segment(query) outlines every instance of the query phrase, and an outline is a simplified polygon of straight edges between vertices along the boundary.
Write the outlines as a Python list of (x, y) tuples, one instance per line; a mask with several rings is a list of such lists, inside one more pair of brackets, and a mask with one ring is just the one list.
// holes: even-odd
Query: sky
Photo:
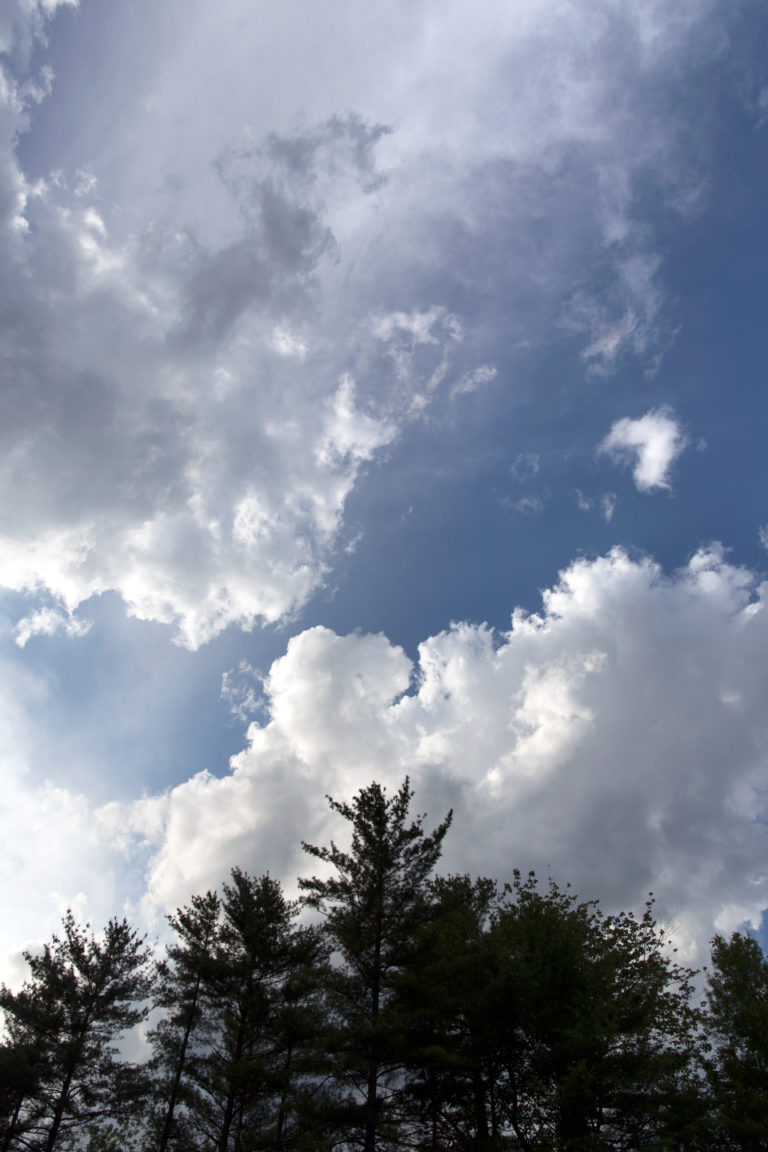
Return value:
[(764, 343), (768, 276), (768, 8), (757, 0), (390, 0), (362, 5), (345, 0), (0, 0), (0, 864), (0, 978), (23, 978), (22, 951), (50, 937), (67, 906), (97, 927), (116, 914), (157, 936), (167, 915), (239, 867), (286, 882), (312, 869), (300, 846), (345, 836), (324, 796), (344, 800), (375, 779), (393, 791), (408, 774), (427, 828), (455, 809), (441, 868), (505, 879), (532, 868), (612, 910), (642, 907), (649, 889), (685, 960), (702, 963), (712, 933), (763, 927), (768, 901), (768, 473)]

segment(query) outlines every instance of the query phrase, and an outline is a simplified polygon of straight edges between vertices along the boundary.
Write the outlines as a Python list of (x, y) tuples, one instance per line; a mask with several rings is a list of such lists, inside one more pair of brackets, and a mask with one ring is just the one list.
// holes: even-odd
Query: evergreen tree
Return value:
[(35, 1101), (41, 1076), (40, 1060), (36, 1044), (23, 1036), (18, 1036), (17, 1040), (0, 1046), (0, 1152), (6, 1152), (19, 1145), (26, 1132), (30, 1131), (36, 1117)]
[(322, 950), (316, 930), (295, 928), (296, 905), (286, 900), (277, 881), (267, 875), (256, 879), (235, 867), (224, 890), (214, 955), (204, 963), (198, 1001), (201, 1016), (194, 1050), (187, 1060), (185, 1105), (186, 1125), (183, 1148), (197, 1147), (218, 1152), (249, 1152), (256, 1149), (286, 1149), (297, 1145), (299, 1132), (298, 1104), (306, 1070), (302, 1062), (303, 1032), (313, 992), (311, 982), (301, 976), (308, 967), (322, 963)]
[(190, 904), (167, 918), (176, 935), (176, 942), (168, 947), (166, 959), (159, 963), (154, 1003), (168, 1013), (149, 1036), (154, 1053), (151, 1065), (155, 1080), (154, 1130), (157, 1134), (157, 1152), (164, 1152), (169, 1147), (183, 1147), (189, 1142), (184, 1106), (189, 1090), (189, 1065), (199, 1053), (207, 1035), (206, 997), (215, 973), (220, 931), (220, 902), (216, 893), (209, 891), (204, 895), (193, 896)]
[(407, 778), (391, 799), (377, 782), (361, 790), (349, 805), (328, 798), (332, 809), (352, 825), (351, 851), (345, 853), (332, 842), (328, 848), (302, 844), (306, 852), (334, 868), (330, 879), (306, 878), (299, 881), (307, 905), (322, 912), (329, 944), (341, 961), (328, 980), (329, 1003), (335, 1029), (327, 1041), (338, 1085), (347, 1095), (347, 1109), (337, 1116), (349, 1144), (372, 1152), (398, 1140), (390, 1081), (402, 1065), (403, 1053), (398, 1047), (402, 1024), (397, 1018), (395, 998), (397, 978), (412, 957), (418, 930), (431, 916), (428, 880), (441, 852), (442, 841), (451, 823), (451, 812), (429, 836), (423, 832), (423, 816), (408, 822), (408, 812), (413, 793)]
[(709, 1063), (708, 1072), (715, 1105), (715, 1124), (719, 1148), (749, 1152), (765, 1152), (768, 1147), (768, 963), (757, 941), (746, 935), (734, 933), (728, 941), (716, 934), (712, 942), (712, 965), (708, 988), (709, 1023), (715, 1046), (714, 1056)]
[(32, 1147), (48, 1152), (71, 1143), (77, 1133), (107, 1117), (124, 1116), (135, 1102), (137, 1084), (129, 1067), (116, 1058), (115, 1039), (144, 1019), (148, 1010), (142, 1005), (151, 989), (148, 949), (126, 921), (110, 920), (100, 940), (91, 934), (88, 926), (79, 926), (70, 910), (64, 916), (62, 937), (55, 935), (40, 955), (24, 953), (32, 975), (18, 994), (3, 987), (0, 994), (11, 1050), (34, 1054), (34, 1074), (23, 1088), (6, 1140), (7, 1148)]
[(500, 1124), (495, 1089), (498, 1078), (498, 1027), (489, 998), (496, 974), (497, 958), (490, 929), (497, 902), (497, 885), (489, 879), (472, 880), (467, 876), (437, 877), (432, 883), (433, 919), (420, 931), (414, 959), (399, 979), (399, 994), (403, 1007), (407, 1072), (402, 1091), (404, 1111), (410, 1116), (411, 1146), (421, 1149), (480, 1149), (494, 1146)]

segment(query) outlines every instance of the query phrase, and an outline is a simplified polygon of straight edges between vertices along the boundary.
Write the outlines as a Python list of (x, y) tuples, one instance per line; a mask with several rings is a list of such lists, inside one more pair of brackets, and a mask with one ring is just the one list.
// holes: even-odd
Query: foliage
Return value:
[(430, 835), (425, 834), (421, 815), (409, 822), (408, 813), (413, 794), (407, 778), (391, 799), (377, 782), (361, 790), (349, 805), (329, 799), (330, 806), (352, 826), (351, 851), (344, 852), (332, 842), (328, 848), (302, 844), (309, 854), (333, 867), (334, 872), (328, 879), (306, 878), (299, 880), (306, 905), (323, 913), (325, 933), (333, 950), (339, 954), (340, 963), (328, 981), (328, 999), (334, 1027), (327, 1040), (336, 1080), (346, 1093), (346, 1107), (337, 1117), (349, 1143), (370, 1152), (398, 1138), (390, 1090), (403, 1060), (398, 1048), (400, 1026), (395, 999), (398, 976), (413, 954), (417, 930), (432, 916), (428, 879), (440, 855), (442, 842), (451, 822), (451, 812)]
[[(0, 989), (6, 1036), (0, 1050), (0, 1152), (172, 1152), (384, 1152), (394, 1148), (464, 1152), (768, 1152), (768, 964), (755, 940), (739, 934), (713, 940), (706, 1013), (693, 1002), (694, 972), (678, 964), (649, 901), (642, 916), (608, 914), (550, 880), (543, 889), (532, 873), (500, 890), (492, 879), (433, 875), (452, 814), (427, 834), (423, 816), (409, 817), (412, 792), (407, 778), (392, 797), (376, 782), (332, 809), (350, 825), (350, 848), (303, 846), (327, 871), (301, 880), (302, 902), (287, 900), (277, 880), (233, 869), (221, 895), (208, 891), (168, 918), (175, 938), (152, 972), (147, 947), (125, 921), (112, 920), (99, 938), (67, 912), (62, 931), (38, 955), (26, 954), (31, 976), (19, 992)], [(156, 1023), (148, 1036), (153, 1056), (144, 1066), (121, 1061), (116, 1045), (123, 1033), (145, 1019), (152, 985)], [(300, 922), (301, 907), (321, 914), (318, 923)]]
[(419, 962), (404, 977), (412, 1006), (410, 1063), (406, 1092), (415, 1110), (418, 1148), (555, 1150), (624, 1149), (682, 1146), (691, 1116), (700, 1111), (695, 1066), (698, 1014), (691, 1004), (693, 972), (678, 966), (668, 952), (663, 932), (654, 923), (650, 903), (640, 921), (629, 915), (604, 917), (595, 903), (583, 902), (551, 881), (543, 893), (534, 878), (517, 875), (500, 900), (492, 881), (453, 877), (433, 885), (439, 914), (425, 931)]
[(517, 872), (492, 928), (499, 949), (493, 1011), (503, 1023), (500, 1050), (501, 1077), (499, 1089), (511, 1127), (522, 1149), (628, 1149), (684, 1146), (686, 1126), (697, 1095), (696, 1056), (700, 1015), (692, 1003), (694, 972), (676, 963), (663, 930), (656, 925), (650, 899), (640, 920), (629, 914), (604, 916), (596, 902), (581, 902), (568, 890), (560, 890), (553, 880), (542, 894), (532, 873), (525, 881)]
[(151, 1065), (155, 1081), (155, 1100), (151, 1128), (157, 1143), (157, 1152), (164, 1152), (167, 1147), (182, 1147), (190, 1141), (183, 1105), (190, 1092), (189, 1064), (208, 1037), (204, 1011), (206, 991), (214, 973), (220, 930), (220, 901), (217, 894), (209, 891), (205, 894), (193, 896), (190, 904), (167, 918), (176, 935), (176, 942), (169, 946), (166, 958), (158, 964), (154, 1003), (167, 1013), (148, 1037), (154, 1052)]
[(107, 1115), (127, 1115), (137, 1099), (139, 1082), (129, 1066), (118, 1059), (114, 1040), (144, 1019), (148, 1008), (143, 1004), (150, 992), (149, 951), (125, 920), (110, 920), (100, 940), (91, 934), (88, 926), (79, 926), (70, 910), (64, 916), (62, 936), (54, 936), (39, 955), (24, 953), (32, 974), (18, 994), (3, 987), (0, 993), (0, 1005), (4, 1009), (11, 1052), (24, 1056), (35, 1050), (34, 1074), (22, 1087), (17, 1109), (5, 1134), (5, 1147), (30, 1146), (49, 1152), (72, 1144), (78, 1132)]
[(746, 935), (734, 932), (729, 941), (718, 935), (712, 940), (712, 969), (709, 975), (708, 997), (710, 1030), (716, 1045), (714, 1056), (708, 1067), (709, 1080), (713, 1094), (719, 1145), (724, 1149), (737, 1149), (741, 1152), (764, 1152), (768, 1147), (768, 963), (757, 941)]
[[(159, 1147), (248, 1150), (299, 1146), (304, 1127), (300, 1105), (305, 1084), (304, 1050), (313, 1031), (318, 978), (325, 956), (316, 929), (295, 927), (296, 905), (286, 900), (279, 883), (267, 875), (256, 879), (236, 867), (220, 901), (210, 892), (169, 919), (179, 936), (160, 975), (160, 1003), (172, 1011), (152, 1034), (156, 1064), (167, 1071), (158, 1117), (163, 1116)], [(180, 998), (173, 1010), (175, 988)]]

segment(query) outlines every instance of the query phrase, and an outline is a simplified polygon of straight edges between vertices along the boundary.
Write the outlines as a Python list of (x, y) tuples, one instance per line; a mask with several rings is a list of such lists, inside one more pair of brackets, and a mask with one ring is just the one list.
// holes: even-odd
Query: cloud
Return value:
[(481, 365), (479, 368), (467, 373), (455, 384), (451, 390), (451, 396), (474, 392), (484, 385), (495, 379), (497, 375), (497, 371), (495, 367), (491, 365)]
[(610, 523), (616, 508), (617, 498), (616, 494), (612, 492), (606, 492), (601, 496), (600, 503), (603, 516), (607, 523)]
[[(511, 280), (505, 270), (499, 287), (513, 299), (532, 301), (546, 327), (564, 298), (571, 327), (586, 334), (585, 359), (608, 371), (624, 348), (643, 356), (657, 341), (663, 294), (647, 230), (633, 219), (632, 172), (663, 171), (664, 188), (680, 190), (674, 121), (648, 121), (641, 98), (697, 28), (703, 5), (680, 5), (673, 20), (626, 15), (611, 22), (606, 5), (565, 4), (556, 25), (530, 0), (517, 18), (495, 3), (482, 29), (458, 11), (436, 26), (429, 49), (398, 22), (351, 24), (349, 35), (376, 48), (364, 78), (354, 63), (367, 52), (347, 51), (325, 93), (320, 123), (290, 133), (285, 128), (312, 82), (297, 68), (292, 86), (272, 84), (268, 102), (256, 97), (276, 59), (293, 60), (295, 45), (264, 43), (264, 69), (232, 55), (231, 84), (224, 90), (200, 63), (199, 38), (244, 43), (250, 17), (229, 3), (214, 22), (203, 4), (192, 4), (179, 35), (171, 15), (147, 55), (141, 98), (125, 109), (124, 136), (134, 144), (126, 153), (103, 154), (102, 93), (94, 89), (72, 145), (78, 162), (32, 182), (17, 159), (16, 143), (33, 107), (57, 81), (31, 73), (17, 50), (6, 73), (3, 245), (0, 272), (15, 301), (7, 341), (18, 382), (3, 423), (3, 583), (12, 588), (46, 587), (68, 611), (94, 593), (114, 588), (136, 616), (177, 624), (181, 641), (192, 648), (234, 623), (245, 628), (290, 617), (326, 579), (348, 497), (361, 472), (435, 396), (474, 320), (435, 300), (425, 272), (438, 223), (458, 244), (441, 289), (471, 314), (488, 253), (510, 252), (544, 215), (549, 222)], [(355, 406), (342, 419), (362, 437), (348, 455), (325, 451), (339, 427), (340, 381), (354, 380)], [(461, 366), (449, 387), (454, 394), (475, 389), (495, 371), (482, 356)], [(42, 37), (48, 4), (18, 9), (15, 37)], [(601, 249), (600, 293), (585, 285), (580, 253)], [(485, 49), (464, 57), (487, 62), (455, 79), (455, 44)], [(298, 5), (335, 60), (329, 22)], [(191, 129), (186, 97), (188, 72), (205, 106)], [(523, 308), (518, 335), (542, 339), (542, 326)], [(153, 18), (152, 6), (136, 5), (134, 36)], [(103, 45), (116, 68), (133, 41)], [(543, 55), (554, 67), (531, 84), (532, 61)], [(628, 67), (617, 69), (596, 66), (618, 56)], [(35, 132), (30, 131), (25, 155), (35, 156)], [(260, 530), (243, 537), (243, 516)], [(339, 117), (338, 108), (358, 106), (363, 112)], [(399, 126), (389, 135), (380, 113)], [(270, 107), (272, 123), (253, 111)]]
[(523, 480), (527, 480), (537, 475), (540, 469), (540, 454), (531, 452), (517, 455), (510, 468), (510, 472), (516, 479)]
[(347, 798), (374, 778), (394, 789), (407, 772), (416, 786), (418, 807), (436, 821), (451, 805), (457, 811), (441, 867), (507, 878), (515, 866), (570, 882), (583, 897), (599, 896), (607, 908), (639, 908), (651, 887), (686, 959), (701, 961), (713, 930), (728, 931), (748, 919), (757, 924), (768, 901), (768, 874), (764, 868), (768, 738), (764, 707), (768, 588), (714, 547), (697, 553), (686, 567), (668, 576), (650, 559), (631, 559), (619, 549), (596, 559), (574, 561), (544, 595), (539, 615), (514, 612), (510, 632), (496, 633), (485, 625), (461, 623), (422, 641), (415, 664), (382, 634), (339, 635), (322, 626), (294, 636), (262, 680), (256, 701), (254, 672), (246, 662), (224, 679), (223, 692), (242, 720), (259, 716), (224, 776), (201, 772), (161, 794), (100, 805), (44, 777), (29, 705), (48, 686), (0, 663), (0, 742), (4, 755), (3, 866), (8, 904), (2, 946), (12, 951), (53, 931), (63, 908), (72, 902), (97, 922), (123, 909), (147, 929), (196, 892), (220, 883), (234, 864), (278, 876), (291, 886), (307, 865), (298, 844), (343, 835), (322, 797)]
[(614, 423), (609, 433), (599, 445), (598, 452), (609, 456), (615, 462), (626, 463), (634, 460), (633, 477), (638, 491), (645, 492), (670, 488), (669, 473), (673, 463), (686, 447), (687, 441), (671, 409), (665, 406), (648, 412), (639, 419), (623, 418)]
[(382, 635), (340, 635), (320, 626), (294, 636), (263, 682), (267, 719), (250, 726), (247, 745), (221, 779), (203, 773), (160, 796), (111, 810), (114, 827), (155, 830), (148, 879), (148, 901), (170, 909), (194, 891), (217, 882), (234, 863), (292, 878), (306, 866), (297, 847), (301, 837), (315, 843), (338, 833), (321, 796), (347, 797), (374, 777), (392, 788), (409, 772), (417, 789), (417, 805), (436, 821), (451, 804), (457, 809), (443, 867), (508, 877), (515, 866), (570, 880), (583, 896), (600, 896), (610, 908), (639, 906), (651, 887), (687, 956), (701, 958), (713, 929), (730, 930), (747, 918), (757, 923), (768, 900), (765, 848), (766, 728), (763, 691), (768, 589), (714, 548), (697, 554), (684, 569), (667, 578), (651, 560), (632, 560), (619, 549), (594, 560), (577, 560), (545, 594), (541, 615), (514, 614), (511, 632), (499, 635), (483, 625), (459, 624), (421, 643), (416, 666)]
[[(329, 353), (329, 334), (308, 323), (316, 294), (314, 277), (335, 246), (317, 201), (317, 156), (340, 173), (346, 196), (353, 176), (373, 185), (371, 147), (379, 132), (350, 117), (290, 139), (271, 136), (260, 147), (228, 153), (219, 164), (220, 189), (238, 223), (235, 236), (210, 243), (180, 221), (172, 233), (149, 224), (122, 242), (88, 198), (94, 187), (79, 175), (74, 190), (50, 180), (32, 189), (15, 170), (21, 191), (7, 204), (5, 261), (0, 251), (0, 272), (15, 300), (3, 386), (4, 396), (0, 583), (26, 593), (45, 589), (56, 601), (18, 624), (20, 639), (50, 629), (54, 617), (63, 620), (92, 595), (116, 589), (134, 616), (176, 625), (178, 641), (194, 649), (234, 623), (244, 628), (284, 620), (305, 604), (326, 578), (349, 495), (360, 473), (423, 407), (449, 368), (445, 342), (455, 345), (461, 333), (443, 308), (399, 314), (372, 337), (367, 313), (348, 322), (340, 356)], [(365, 370), (380, 382), (381, 399), (363, 396), (343, 363), (374, 340)], [(428, 346), (415, 366), (402, 350), (400, 332)], [(324, 195), (334, 191), (326, 170)]]
[(230, 669), (222, 674), (220, 696), (228, 705), (231, 716), (245, 725), (263, 708), (264, 700), (261, 689), (264, 676), (243, 657), (236, 668)]
[(527, 495), (513, 502), (511, 506), (518, 512), (525, 515), (532, 516), (540, 515), (544, 511), (545, 502), (543, 497)]
[[(681, 156), (679, 117), (655, 112), (665, 78), (717, 48), (702, 41), (709, 5), (689, 2), (650, 15), (605, 4), (564, 3), (555, 22), (540, 0), (510, 8), (494, 0), (481, 23), (457, 8), (435, 20), (432, 0), (420, 0), (413, 11), (352, 20), (337, 6), (322, 14), (301, 0), (265, 28), (260, 12), (229, 0), (215, 14), (199, 0), (157, 22), (155, 5), (138, 0), (120, 36), (97, 32), (85, 13), (73, 15), (72, 51), (101, 61), (76, 88), (42, 64), (54, 1), (16, 6), (0, 88), (0, 290), (11, 303), (5, 317), (0, 436), (0, 584), (43, 596), (65, 617), (93, 594), (116, 590), (132, 615), (172, 625), (179, 643), (194, 649), (232, 625), (247, 629), (291, 619), (328, 579), (341, 538), (345, 507), (367, 466), (386, 463), (389, 446), (444, 395), (471, 394), (494, 377), (497, 353), (559, 339), (557, 322), (581, 336), (586, 362), (608, 373), (625, 353), (653, 359), (667, 337), (659, 259), (633, 190), (638, 173), (679, 199), (693, 180)], [(70, 131), (38, 131), (46, 104), (54, 101)], [(308, 56), (294, 34), (299, 25), (315, 48)], [(107, 146), (118, 118), (125, 147)], [(213, 61), (229, 60), (227, 85)], [(469, 66), (456, 75), (457, 45)], [(343, 51), (335, 30), (340, 18), (346, 26)]]
[(4, 909), (0, 932), (0, 979), (20, 983), (29, 973), (21, 958), (22, 948), (36, 947), (57, 928), (67, 905), (98, 923), (129, 907), (130, 897), (141, 897), (141, 872), (132, 877), (140, 885), (134, 892), (131, 877), (124, 871), (125, 860), (104, 837), (94, 815), (93, 806), (81, 791), (61, 786), (55, 779), (58, 766), (55, 759), (46, 757), (43, 738), (32, 717), (46, 707), (51, 687), (48, 678), (30, 675), (11, 648), (11, 654), (0, 656), (0, 757), (2, 761), (2, 802), (0, 806), (0, 839), (4, 845), (0, 865), (0, 886), (4, 894)]

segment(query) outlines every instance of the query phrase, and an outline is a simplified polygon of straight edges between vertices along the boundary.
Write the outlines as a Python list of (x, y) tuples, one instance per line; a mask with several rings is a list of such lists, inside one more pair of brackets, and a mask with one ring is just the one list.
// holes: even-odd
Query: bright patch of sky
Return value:
[(6, 976), (18, 976), (20, 949), (48, 936), (68, 904), (97, 923), (125, 909), (151, 931), (195, 891), (218, 884), (234, 864), (293, 880), (303, 866), (298, 842), (332, 835), (324, 794), (345, 798), (375, 777), (393, 787), (409, 772), (421, 811), (457, 810), (444, 864), (501, 877), (532, 866), (615, 908), (639, 907), (651, 887), (689, 957), (701, 959), (711, 932), (759, 922), (768, 902), (765, 550), (767, 534), (763, 328), (767, 290), (768, 11), (752, 1), (483, 0), (479, 7), (424, 0), (373, 7), (310, 3), (9, 0), (0, 13), (0, 441), (0, 738), (4, 751), (2, 952)]

